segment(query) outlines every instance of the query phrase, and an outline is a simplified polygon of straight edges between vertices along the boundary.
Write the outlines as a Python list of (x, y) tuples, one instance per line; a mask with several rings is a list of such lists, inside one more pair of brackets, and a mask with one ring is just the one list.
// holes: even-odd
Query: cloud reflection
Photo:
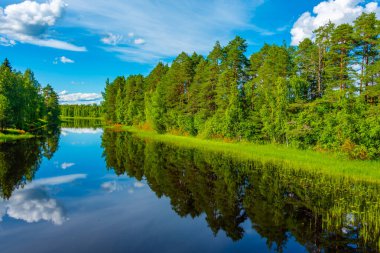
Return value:
[(134, 189), (136, 189), (144, 187), (145, 185), (144, 183), (140, 182), (137, 181), (133, 183), (131, 182), (121, 182), (115, 180), (111, 181), (108, 181), (104, 182), (101, 184), (101, 188), (107, 192), (110, 193), (118, 191), (128, 190), (126, 191), (131, 194), (134, 193)]
[(61, 168), (64, 170), (71, 167), (75, 165), (75, 163), (71, 163), (65, 162), (61, 164)]
[(18, 220), (22, 220), (28, 223), (32, 223), (42, 221), (49, 221), (56, 225), (62, 225), (67, 219), (63, 205), (55, 199), (50, 197), (45, 186), (54, 186), (72, 182), (76, 180), (86, 178), (87, 174), (74, 174), (72, 175), (67, 175), (36, 180), (33, 182), (25, 186), (25, 188), (16, 190), (10, 198), (9, 200), (3, 200), (0, 204), (0, 222), (5, 215)]
[(63, 136), (67, 136), (69, 133), (78, 134), (98, 134), (103, 132), (103, 129), (99, 128), (94, 129), (92, 128), (63, 128), (61, 129), (61, 133)]

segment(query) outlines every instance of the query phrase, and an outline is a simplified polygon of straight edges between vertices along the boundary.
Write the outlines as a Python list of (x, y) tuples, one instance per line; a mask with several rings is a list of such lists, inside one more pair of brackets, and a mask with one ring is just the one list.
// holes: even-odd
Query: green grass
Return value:
[(161, 135), (151, 131), (145, 131), (132, 127), (123, 126), (122, 129), (128, 131), (141, 138), (168, 143), (182, 147), (193, 148), (197, 148), (210, 151), (222, 152), (237, 158), (260, 161), (264, 163), (271, 163), (280, 164), (285, 168), (289, 168), (307, 170), (315, 172), (320, 172), (334, 176), (345, 176), (355, 180), (361, 180), (380, 183), (380, 161), (370, 161), (352, 160), (335, 153), (322, 153), (310, 150), (301, 150), (280, 145), (269, 144), (263, 145), (239, 142), (237, 143), (228, 143), (217, 140), (207, 140), (194, 137), (179, 136), (168, 134)]
[(61, 120), (70, 119), (90, 119), (103, 120), (103, 117), (60, 117)]
[(15, 129), (7, 129), (1, 132), (0, 133), (0, 143), (2, 143), (10, 141), (25, 139), (33, 138), (35, 137), (33, 134), (25, 132)]

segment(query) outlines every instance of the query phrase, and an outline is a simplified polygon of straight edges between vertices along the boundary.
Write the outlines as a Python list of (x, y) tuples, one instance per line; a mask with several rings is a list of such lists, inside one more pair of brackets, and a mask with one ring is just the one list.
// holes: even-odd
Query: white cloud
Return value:
[(15, 190), (9, 200), (4, 200), (0, 202), (0, 221), (2, 221), (3, 216), (6, 215), (14, 219), (23, 220), (28, 223), (43, 221), (49, 221), (56, 225), (61, 225), (67, 220), (63, 206), (55, 199), (50, 198), (44, 186), (53, 186), (72, 182), (78, 179), (86, 178), (87, 174), (74, 174), (63, 176), (55, 177), (36, 180), (21, 189)]
[(0, 46), (13, 46), (17, 43), (13, 40), (11, 40), (4, 37), (0, 37)]
[(69, 63), (75, 63), (75, 61), (64, 56), (60, 57), (59, 60), (62, 61), (60, 62), (64, 64)]
[(122, 42), (123, 40), (123, 36), (121, 35), (110, 33), (105, 37), (101, 38), (101, 40), (104, 44), (111, 45), (115, 46), (116, 45)]
[(380, 16), (380, 9), (377, 2), (371, 2), (363, 6), (363, 1), (359, 0), (331, 0), (327, 1), (323, 1), (313, 8), (313, 14), (309, 12), (303, 13), (293, 26), (291, 31), (292, 39), (291, 45), (298, 45), (303, 39), (308, 38), (313, 38), (313, 31), (321, 26), (325, 25), (330, 21), (338, 25), (346, 23), (351, 23), (364, 12), (368, 13), (371, 12), (375, 12), (379, 18)]
[(56, 24), (57, 20), (61, 18), (67, 5), (61, 0), (51, 0), (45, 3), (39, 3), (35, 1), (28, 0), (20, 3), (7, 5), (4, 9), (0, 7), (0, 32), (6, 40), (15, 42), (16, 41), (40, 46), (73, 51), (86, 51), (86, 47), (80, 47), (60, 40), (52, 39), (46, 37), (48, 29)]
[(123, 45), (134, 45), (140, 45), (145, 44), (145, 40), (142, 38), (135, 38), (135, 34), (131, 32), (127, 34), (127, 37), (130, 39), (124, 39), (124, 36), (119, 34), (108, 33), (106, 37), (101, 38), (101, 42), (103, 42), (103, 44), (114, 46)]
[(145, 44), (145, 40), (141, 38), (136, 38), (138, 39), (134, 39), (134, 44), (138, 45)]
[[(147, 46), (138, 46), (134, 43), (124, 46), (104, 47), (108, 51), (114, 53), (126, 61), (134, 61), (140, 58), (139, 62), (154, 62), (158, 59), (163, 59), (177, 55), (183, 51), (190, 53), (196, 51), (200, 53), (208, 53), (217, 39), (224, 44), (235, 36), (236, 32), (242, 30), (253, 31), (267, 36), (274, 33), (250, 24), (256, 7), (262, 4), (265, 0), (253, 0), (249, 1), (239, 0), (234, 1), (216, 0), (205, 1), (201, 0), (185, 1), (169, 0), (165, 1), (145, 0), (114, 0), (110, 5), (108, 1), (100, 0), (92, 0), (90, 4), (85, 0), (65, 0), (70, 6), (70, 14), (66, 20), (66, 25), (86, 28), (102, 35), (106, 31), (121, 35), (125, 38), (136, 40), (142, 37)], [(79, 14), (81, 18), (77, 19)], [(143, 42), (139, 40), (135, 42)]]
[(69, 163), (65, 162), (61, 164), (61, 168), (65, 170), (66, 169), (71, 167), (75, 165), (75, 163)]
[(59, 94), (59, 99), (60, 103), (65, 104), (78, 104), (95, 103), (99, 103), (102, 99), (102, 95), (98, 93), (70, 93), (66, 92), (65, 94)]

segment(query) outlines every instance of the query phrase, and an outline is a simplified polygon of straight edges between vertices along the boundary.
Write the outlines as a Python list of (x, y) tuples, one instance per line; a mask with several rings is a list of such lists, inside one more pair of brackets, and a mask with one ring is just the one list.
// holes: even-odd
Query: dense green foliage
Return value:
[(102, 108), (96, 104), (91, 104), (93, 105), (60, 105), (61, 117), (84, 118), (98, 118), (102, 117)]
[(26, 70), (24, 74), (13, 70), (8, 60), (6, 59), (0, 67), (0, 130), (4, 130), (6, 128), (15, 128), (30, 131), (34, 130), (47, 123), (50, 124), (56, 124), (58, 121), (59, 114), (58, 95), (49, 84), (43, 88), (34, 77), (33, 73), (29, 70)]
[(238, 159), (218, 152), (211, 152), (200, 149), (184, 148), (150, 140), (142, 140), (128, 132), (117, 132), (106, 130), (101, 138), (107, 167), (119, 175), (126, 174), (139, 180), (144, 180), (159, 198), (164, 197), (169, 198), (173, 210), (180, 216), (199, 217), (205, 219), (214, 234), (223, 231), (233, 240), (241, 240), (245, 233), (249, 233), (250, 226), (265, 240), (269, 248), (277, 252), (285, 252), (288, 241), (295, 240), (305, 246), (308, 252), (376, 252), (380, 249), (379, 184), (366, 183), (343, 177), (331, 177), (318, 172), (310, 172), (284, 167), (280, 164)]
[(380, 157), (380, 60), (380, 22), (373, 13), (369, 14), (364, 13), (351, 25), (345, 24), (337, 26), (330, 23), (314, 31), (315, 41), (306, 38), (296, 47), (266, 45), (248, 59), (245, 54), (247, 45), (244, 39), (237, 37), (223, 48), (218, 42), (208, 56), (180, 54), (170, 66), (159, 63), (147, 77), (140, 76), (118, 77), (112, 82), (107, 81), (103, 106), (106, 120), (113, 123), (142, 126), (153, 129), (160, 133), (168, 132), (213, 138), (243, 139), (260, 143), (280, 143), (302, 148), (312, 147), (319, 150), (335, 150), (347, 153), (350, 158), (371, 159)]

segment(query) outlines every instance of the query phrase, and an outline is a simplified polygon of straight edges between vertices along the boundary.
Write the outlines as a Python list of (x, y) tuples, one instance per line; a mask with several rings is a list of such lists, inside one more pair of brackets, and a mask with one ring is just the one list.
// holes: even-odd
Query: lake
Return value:
[(188, 148), (182, 148), (150, 140), (142, 140), (127, 132), (104, 130), (99, 127), (88, 127), (88, 123), (78, 122), (74, 124), (63, 124), (61, 131), (39, 139), (0, 144), (0, 183), (2, 200), (0, 204), (0, 238), (1, 252), (378, 252), (380, 232), (380, 188), (377, 184), (357, 182), (344, 178), (336, 178), (300, 170), (282, 169), (280, 165), (240, 160), (229, 155)]

